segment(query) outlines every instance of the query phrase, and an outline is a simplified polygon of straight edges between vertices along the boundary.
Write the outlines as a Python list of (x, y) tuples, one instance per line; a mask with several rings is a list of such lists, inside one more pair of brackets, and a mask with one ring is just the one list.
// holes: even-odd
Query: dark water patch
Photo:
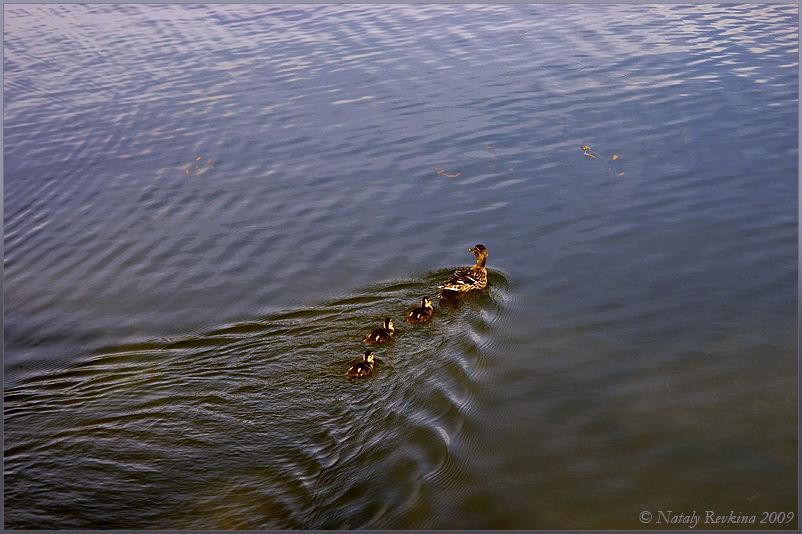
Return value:
[[(372, 285), (361, 293), (335, 298), (319, 306), (270, 314), (255, 322), (218, 328), (199, 336), (110, 347), (62, 371), (34, 377), (6, 390), (6, 430), (19, 444), (5, 451), (9, 483), (29, 477), (21, 474), (47, 468), (56, 458), (76, 454), (81, 458), (51, 483), (67, 494), (93, 499), (94, 490), (77, 474), (91, 468), (85, 461), (99, 462), (108, 485), (128, 481), (127, 468), (114, 466), (130, 447), (150, 452), (138, 461), (145, 466), (139, 477), (157, 472), (166, 459), (190, 469), (201, 482), (184, 488), (182, 501), (203, 502), (202, 520), (169, 511), (169, 503), (160, 503), (162, 517), (176, 529), (218, 523), (217, 510), (228, 510), (231, 518), (251, 510), (274, 509), (274, 514), (254, 523), (254, 517), (219, 523), (254, 528), (332, 528), (391, 525), (418, 505), (426, 486), (460, 486), (463, 469), (478, 438), (466, 432), (466, 422), (472, 419), (477, 374), (471, 370), (479, 357), (476, 339), (492, 337), (492, 323), (480, 315), (497, 305), (491, 294), (504, 295), (508, 286), (502, 273), (492, 270), (490, 294), (471, 296), (449, 309), (438, 309), (430, 324), (410, 325), (402, 321), (405, 310), (418, 304), (420, 294), (429, 294), (451, 270), (443, 269), (413, 280)], [(362, 336), (387, 314), (397, 316), (398, 332), (395, 342), (376, 346), (376, 369), (367, 380), (346, 379), (345, 368), (363, 351)], [(212, 465), (222, 461), (235, 467), (224, 482), (216, 478)], [(84, 512), (80, 525), (105, 525), (98, 514)], [(29, 514), (17, 524), (53, 524)], [(375, 480), (388, 477), (395, 482), (377, 490)], [(207, 474), (196, 473), (197, 461), (212, 467)], [(144, 528), (154, 526), (145, 515), (134, 522)], [(250, 494), (251, 505), (229, 501)], [(213, 496), (204, 493), (210, 483), (219, 489)], [(151, 480), (148, 487), (164, 487), (163, 481)], [(59, 513), (57, 496), (50, 513)], [(212, 449), (220, 459), (208, 463)], [(118, 503), (122, 515), (128, 507)]]

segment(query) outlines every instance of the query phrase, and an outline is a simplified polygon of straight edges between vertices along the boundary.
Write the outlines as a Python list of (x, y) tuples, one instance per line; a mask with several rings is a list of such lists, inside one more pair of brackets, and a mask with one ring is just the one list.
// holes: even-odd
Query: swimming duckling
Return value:
[(372, 372), (374, 365), (374, 353), (371, 351), (366, 351), (362, 360), (354, 362), (348, 370), (345, 376), (352, 377), (360, 377), (368, 375)]
[(468, 250), (476, 255), (476, 263), (473, 267), (467, 268), (459, 269), (439, 286), (442, 291), (440, 298), (444, 298), (460, 294), (475, 289), (482, 289), (486, 287), (487, 283), (487, 271), (485, 267), (488, 255), (486, 249), (483, 245), (479, 244)]
[(406, 320), (411, 323), (416, 322), (427, 322), (432, 316), (434, 310), (432, 306), (432, 302), (430, 298), (426, 297), (421, 300), (421, 306), (409, 310), (406, 315)]
[(393, 323), (391, 318), (386, 318), (384, 322), (384, 327), (375, 329), (368, 334), (363, 340), (363, 343), (382, 343), (388, 341), (392, 338), (394, 331)]

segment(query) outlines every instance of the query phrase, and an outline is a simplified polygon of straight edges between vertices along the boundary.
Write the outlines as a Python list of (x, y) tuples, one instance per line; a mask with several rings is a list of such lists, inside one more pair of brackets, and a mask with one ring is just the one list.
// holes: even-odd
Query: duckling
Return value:
[(384, 322), (384, 327), (375, 329), (368, 334), (363, 340), (363, 343), (383, 343), (390, 340), (395, 332), (391, 318), (386, 318)]
[(354, 362), (348, 370), (345, 376), (352, 377), (360, 377), (368, 375), (372, 372), (374, 365), (374, 353), (371, 351), (366, 351), (362, 360)]
[(409, 310), (406, 315), (406, 320), (411, 323), (416, 322), (427, 322), (432, 316), (434, 310), (432, 306), (432, 302), (430, 298), (426, 297), (421, 300), (421, 306)]
[(473, 248), (468, 250), (476, 255), (476, 264), (470, 268), (459, 269), (439, 286), (442, 291), (440, 298), (444, 298), (460, 294), (475, 289), (482, 289), (486, 287), (487, 283), (487, 271), (485, 267), (488, 255), (485, 246), (478, 244)]

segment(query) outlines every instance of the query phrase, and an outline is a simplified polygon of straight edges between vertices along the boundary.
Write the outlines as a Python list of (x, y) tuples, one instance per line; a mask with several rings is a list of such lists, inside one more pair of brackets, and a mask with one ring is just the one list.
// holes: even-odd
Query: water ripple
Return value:
[[(24, 465), (33, 470), (45, 464), (33, 457), (49, 457), (77, 446), (88, 449), (90, 457), (103, 464), (107, 478), (126, 477), (127, 467), (116, 473), (103, 444), (115, 434), (126, 442), (125, 448), (149, 450), (152, 461), (140, 458), (144, 473), (159, 471), (160, 458), (173, 457), (180, 465), (219, 449), (228, 462), (239, 461), (273, 481), (250, 498), (276, 508), (277, 514), (259, 528), (335, 528), (389, 525), (414, 510), (428, 486), (455, 487), (478, 439), (470, 431), (477, 385), (483, 378), (481, 347), (491, 340), (501, 305), (492, 295), (504, 296), (508, 284), (499, 272), (492, 271), (490, 296), (476, 295), (453, 307), (440, 308), (429, 325), (404, 324), (402, 315), (451, 271), (445, 268), (419, 278), (372, 285), (357, 294), (344, 295), (316, 306), (278, 312), (252, 322), (222, 326), (199, 336), (107, 348), (63, 371), (37, 376), (6, 390), (6, 430), (13, 436), (34, 419), (45, 428), (57, 421), (60, 430), (21, 440), (7, 451), (7, 472), (17, 474)], [(395, 316), (398, 328), (395, 342), (377, 347), (377, 366), (371, 378), (356, 381), (343, 376), (346, 367), (359, 353), (364, 330), (386, 315)], [(215, 495), (198, 494), (206, 510), (202, 519), (208, 525), (217, 510), (230, 509), (230, 499), (254, 483), (250, 476), (215, 482), (211, 472), (201, 478), (220, 489)], [(387, 472), (399, 482), (376, 495), (370, 480)], [(74, 469), (87, 469), (80, 461)]]
[[(791, 5), (359, 5), (8, 5), (4, 7), (4, 344), (6, 393), (6, 526), (17, 528), (419, 528), (637, 528), (638, 498), (679, 487), (667, 501), (676, 509), (742, 503), (743, 472), (766, 502), (795, 503), (794, 456), (793, 349), (782, 344), (796, 332), (798, 121), (798, 9)], [(408, 325), (402, 316), (455, 268), (473, 260), (466, 249), (479, 241), (490, 248), (490, 289), (438, 308), (431, 324)], [(397, 320), (397, 340), (376, 350), (377, 368), (369, 380), (348, 380), (343, 372), (365, 349), (360, 339), (388, 315)]]

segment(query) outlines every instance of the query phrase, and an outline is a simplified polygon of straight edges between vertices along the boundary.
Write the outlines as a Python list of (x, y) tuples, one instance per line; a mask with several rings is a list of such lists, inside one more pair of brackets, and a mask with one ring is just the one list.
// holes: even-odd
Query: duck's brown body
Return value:
[(374, 367), (374, 354), (370, 351), (366, 351), (362, 360), (357, 361), (353, 363), (346, 373), (346, 376), (351, 377), (362, 377), (371, 373)]
[(393, 321), (389, 318), (385, 318), (384, 327), (375, 329), (365, 336), (363, 343), (375, 344), (389, 341), (392, 337), (394, 333)]
[(430, 298), (423, 298), (420, 306), (409, 310), (406, 315), (406, 320), (411, 323), (418, 322), (425, 322), (431, 319), (434, 309), (432, 306)]
[(479, 244), (468, 250), (476, 255), (476, 263), (473, 267), (456, 270), (448, 279), (444, 281), (440, 287), (442, 289), (441, 298), (460, 294), (475, 289), (484, 289), (487, 284), (487, 271), (485, 267), (488, 255), (486, 249), (483, 245)]

